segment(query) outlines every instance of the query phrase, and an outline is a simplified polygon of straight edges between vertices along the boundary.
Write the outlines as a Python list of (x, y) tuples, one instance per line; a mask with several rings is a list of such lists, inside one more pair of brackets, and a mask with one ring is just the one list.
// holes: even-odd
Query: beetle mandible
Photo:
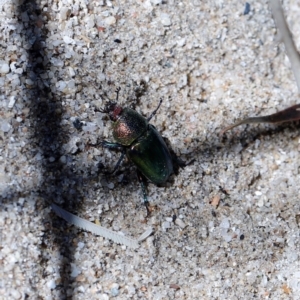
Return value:
[(165, 142), (160, 134), (153, 125), (149, 124), (150, 121), (158, 110), (162, 102), (162, 98), (156, 108), (147, 119), (134, 110), (129, 108), (123, 108), (117, 104), (120, 88), (116, 90), (117, 95), (115, 102), (107, 101), (104, 108), (99, 110), (100, 112), (108, 114), (111, 121), (113, 121), (113, 136), (116, 142), (111, 142), (104, 140), (99, 143), (101, 145), (106, 148), (121, 150), (122, 153), (118, 161), (113, 170), (110, 174), (112, 174), (117, 170), (125, 156), (137, 167), (138, 178), (141, 184), (144, 198), (144, 203), (147, 210), (147, 215), (149, 215), (149, 210), (146, 189), (144, 183), (144, 179), (146, 178), (155, 184), (158, 185), (165, 183), (173, 172), (173, 160), (169, 150)]

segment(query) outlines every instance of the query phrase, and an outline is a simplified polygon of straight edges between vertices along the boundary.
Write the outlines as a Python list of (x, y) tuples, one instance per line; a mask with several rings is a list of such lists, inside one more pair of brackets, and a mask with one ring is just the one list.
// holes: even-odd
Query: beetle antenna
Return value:
[(156, 114), (162, 103), (163, 99), (164, 98), (160, 98), (160, 99), (159, 103), (157, 107), (151, 114), (147, 119), (148, 123), (152, 118), (155, 114)]

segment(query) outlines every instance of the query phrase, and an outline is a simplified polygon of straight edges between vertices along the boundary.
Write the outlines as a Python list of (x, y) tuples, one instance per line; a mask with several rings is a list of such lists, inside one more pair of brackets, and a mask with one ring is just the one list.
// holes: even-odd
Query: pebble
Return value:
[(71, 67), (69, 67), (68, 70), (69, 70), (69, 74), (71, 77), (75, 77), (76, 74), (73, 68)]
[(183, 229), (187, 226), (186, 225), (180, 218), (176, 218), (175, 223), (177, 225), (182, 229)]
[(91, 122), (87, 122), (85, 125), (85, 126), (82, 127), (82, 130), (86, 132), (90, 132), (91, 133), (96, 131), (97, 130), (97, 126), (96, 124)]
[(63, 67), (64, 65), (64, 61), (60, 59), (53, 57), (52, 56), (50, 60), (53, 65), (53, 66), (58, 67)]
[(60, 161), (61, 163), (65, 164), (67, 160), (65, 155), (64, 155), (60, 157)]
[(112, 183), (108, 183), (107, 186), (108, 188), (112, 190), (113, 188), (114, 190), (114, 183), (110, 182)]
[(165, 231), (171, 227), (170, 222), (166, 221), (162, 223), (162, 229)]
[(116, 23), (116, 18), (112, 16), (108, 16), (110, 17), (105, 18), (104, 22), (108, 25), (112, 25)]
[(4, 62), (0, 63), (0, 73), (2, 74), (6, 74), (10, 72), (10, 69), (9, 64), (8, 64)]
[(25, 201), (25, 198), (21, 198), (23, 197), (19, 198), (18, 203), (21, 205), (23, 205)]
[(81, 250), (85, 245), (85, 243), (81, 242), (79, 242), (77, 246), (79, 250), (80, 249)]
[(75, 91), (75, 80), (73, 79), (67, 82), (68, 91), (70, 92)]
[(8, 104), (8, 108), (12, 108), (14, 105), (16, 101), (16, 97), (15, 96), (11, 96)]
[(9, 123), (5, 120), (3, 120), (1, 124), (1, 130), (6, 133), (7, 132), (11, 129), (11, 127), (10, 123)]
[(232, 235), (227, 233), (221, 233), (221, 235), (226, 242), (230, 242), (232, 239)]
[(30, 79), (26, 79), (25, 82), (27, 85), (33, 85), (34, 84), (32, 80)]
[(109, 300), (109, 296), (106, 294), (101, 294), (103, 295), (99, 295), (99, 300)]
[(49, 280), (46, 284), (47, 286), (47, 287), (51, 289), (52, 290), (56, 288), (56, 284), (54, 279)]
[(112, 297), (115, 297), (119, 295), (119, 284), (115, 283), (114, 282), (111, 286), (111, 288), (110, 293)]
[(76, 153), (78, 149), (78, 145), (77, 144), (81, 141), (79, 137), (75, 136), (73, 137), (69, 140), (69, 141), (64, 147), (64, 148), (67, 153), (71, 153), (72, 154)]
[(158, 5), (162, 4), (162, 0), (151, 0), (151, 3), (154, 5)]
[(20, 299), (22, 295), (21, 294), (19, 291), (14, 289), (15, 290), (11, 290), (10, 292), (13, 299)]
[(39, 152), (35, 155), (34, 159), (37, 161), (40, 161), (43, 157), (42, 153), (40, 152)]
[(85, 27), (88, 29), (90, 29), (94, 27), (95, 26), (95, 22), (94, 18), (89, 16), (89, 18), (88, 16), (85, 20)]
[(258, 207), (263, 207), (264, 205), (264, 201), (263, 197), (260, 197), (258, 201), (257, 200), (256, 204)]
[(69, 16), (71, 12), (70, 8), (66, 7), (62, 7), (60, 10), (59, 14), (60, 20), (66, 20)]
[(177, 290), (181, 289), (180, 288), (180, 286), (176, 284), (170, 284), (170, 288)]
[(78, 267), (73, 263), (71, 263), (71, 272), (70, 276), (75, 278), (76, 277), (80, 274), (81, 274), (81, 271), (79, 267)]
[(63, 90), (64, 92), (64, 88), (65, 89), (67, 85), (65, 81), (60, 81), (56, 83), (56, 86), (57, 90), (62, 92)]
[(163, 26), (166, 26), (167, 27), (171, 25), (172, 23), (169, 15), (165, 13), (161, 13), (160, 16), (161, 24), (162, 22)]
[(180, 88), (182, 88), (187, 85), (188, 79), (186, 74), (182, 74), (180, 78), (179, 77), (178, 86)]
[(21, 68), (15, 68), (13, 72), (19, 75), (23, 74), (23, 69)]
[(186, 42), (186, 38), (182, 38), (178, 40), (177, 41), (177, 45), (180, 47), (184, 46)]
[(220, 226), (221, 228), (225, 228), (226, 229), (230, 228), (230, 223), (228, 219), (226, 218), (225, 218), (221, 221)]
[(72, 44), (76, 42), (71, 38), (69, 36), (65, 36), (64, 35), (63, 40), (66, 44)]
[(77, 290), (83, 294), (84, 294), (85, 290), (85, 289), (82, 285), (80, 286), (79, 286)]

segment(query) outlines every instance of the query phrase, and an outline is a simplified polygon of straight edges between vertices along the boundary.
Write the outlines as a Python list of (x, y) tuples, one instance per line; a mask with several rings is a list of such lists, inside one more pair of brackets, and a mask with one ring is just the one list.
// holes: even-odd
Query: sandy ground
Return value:
[[(0, 192), (0, 299), (294, 299), (300, 299), (299, 227), (300, 221), (299, 187), (300, 183), (299, 155), (300, 151), (299, 124), (240, 126), (222, 137), (218, 134), (224, 127), (240, 118), (270, 114), (299, 102), (295, 81), (283, 46), (276, 41), (276, 29), (266, 1), (249, 1), (251, 11), (244, 15), (246, 1), (173, 1), (148, 0), (142, 1), (30, 1), (25, 4), (10, 0), (0, 2), (0, 90)], [(164, 99), (162, 106), (151, 122), (171, 144), (174, 152), (185, 161), (195, 161), (174, 175), (164, 187), (148, 184), (149, 201), (154, 210), (148, 219), (142, 201), (142, 194), (132, 163), (125, 161), (116, 176), (105, 179), (102, 167), (111, 170), (121, 154), (90, 145), (102, 139), (112, 140), (111, 123), (105, 115), (94, 110), (102, 107), (108, 98), (114, 99), (116, 87), (121, 87), (119, 104), (132, 107), (147, 116), (155, 109), (160, 98)], [(54, 213), (49, 206), (53, 202), (69, 211), (90, 221), (99, 221), (103, 226), (136, 238), (150, 225), (155, 233), (134, 250), (93, 235), (68, 224)], [(284, 1), (284, 9), (296, 43), (300, 48), (299, 1)], [(85, 123), (82, 130), (77, 130), (72, 123), (77, 119)]]

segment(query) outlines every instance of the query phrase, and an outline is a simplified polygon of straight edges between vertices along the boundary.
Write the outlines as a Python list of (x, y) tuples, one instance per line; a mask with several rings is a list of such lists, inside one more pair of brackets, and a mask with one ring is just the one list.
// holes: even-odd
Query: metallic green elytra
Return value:
[[(121, 150), (122, 154), (112, 173), (116, 171), (124, 157), (126, 155), (131, 162), (137, 167), (139, 180), (141, 181), (144, 197), (144, 201), (148, 211), (147, 202), (148, 204), (147, 197), (143, 181), (144, 177), (148, 179), (155, 184), (159, 185), (165, 183), (173, 172), (173, 166), (172, 157), (166, 144), (160, 134), (153, 125), (149, 124), (149, 122), (161, 105), (162, 99), (154, 112), (147, 118), (144, 117), (134, 110), (129, 108), (123, 108), (115, 102), (108, 101), (103, 109), (99, 111), (108, 114), (113, 124), (113, 135), (115, 142), (102, 141), (100, 144), (104, 147), (112, 149), (117, 149)], [(117, 100), (118, 98), (119, 88), (117, 91)]]
[(133, 162), (141, 173), (152, 182), (158, 185), (159, 184), (165, 183), (170, 176), (173, 172), (173, 165), (171, 156), (167, 147), (163, 139), (154, 126), (148, 123), (147, 129), (142, 136), (139, 137), (130, 147), (126, 149), (126, 154), (129, 159)]

